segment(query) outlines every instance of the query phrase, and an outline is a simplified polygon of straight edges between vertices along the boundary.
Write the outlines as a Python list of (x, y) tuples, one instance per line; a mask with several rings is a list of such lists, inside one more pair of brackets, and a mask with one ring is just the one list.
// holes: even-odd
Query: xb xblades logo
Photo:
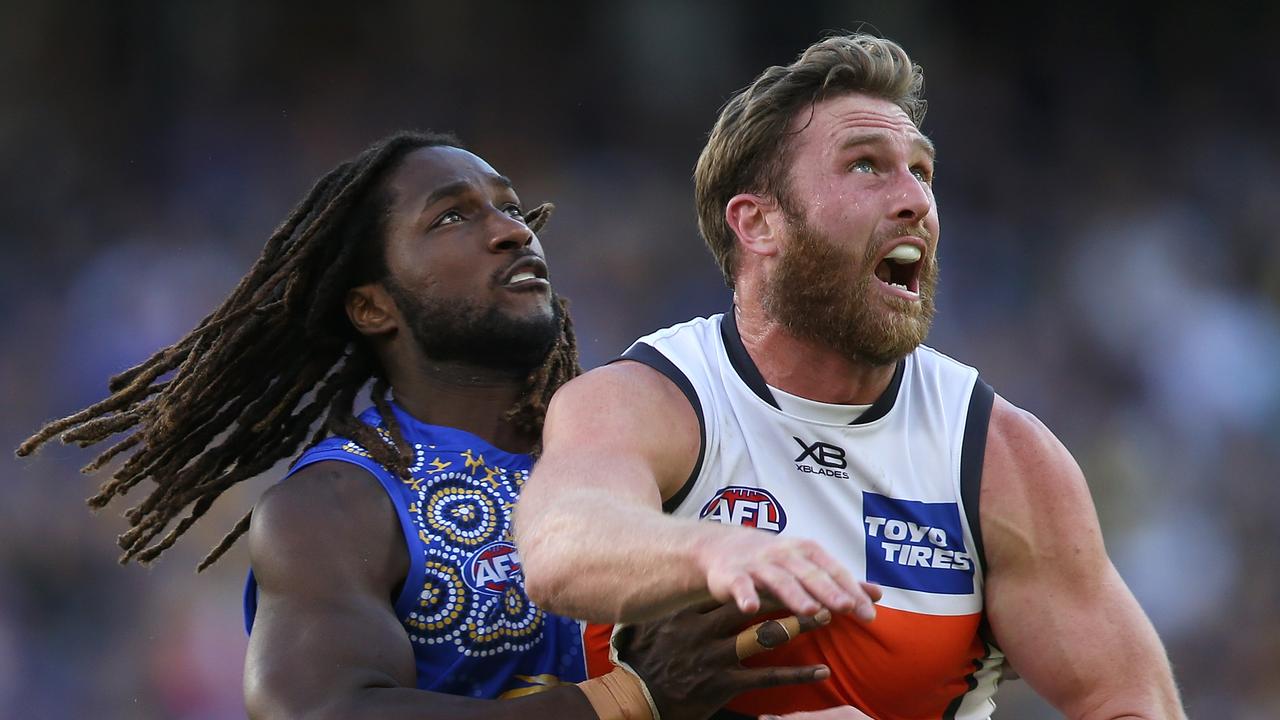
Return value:
[[(846, 453), (843, 448), (829, 443), (819, 442), (809, 444), (797, 437), (792, 436), (802, 449), (801, 454), (794, 459), (797, 470), (807, 473), (827, 475), (832, 477), (845, 478), (850, 476), (842, 470), (847, 469)], [(804, 463), (810, 459), (822, 467), (816, 468)]]

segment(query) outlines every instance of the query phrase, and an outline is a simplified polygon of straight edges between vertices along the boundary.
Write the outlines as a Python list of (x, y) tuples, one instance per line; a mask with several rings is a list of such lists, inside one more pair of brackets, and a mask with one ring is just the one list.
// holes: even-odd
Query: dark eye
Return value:
[(462, 221), (464, 218), (457, 210), (450, 210), (445, 213), (436, 221), (435, 226), (437, 227), (456, 223)]
[(515, 204), (507, 204), (503, 209), (510, 216), (523, 222), (525, 219), (524, 213), (520, 206)]

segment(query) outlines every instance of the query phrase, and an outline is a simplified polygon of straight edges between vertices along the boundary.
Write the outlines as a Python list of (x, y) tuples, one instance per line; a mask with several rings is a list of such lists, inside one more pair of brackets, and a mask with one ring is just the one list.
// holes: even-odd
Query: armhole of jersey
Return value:
[(965, 513), (973, 538), (978, 562), (984, 573), (987, 566), (980, 520), (979, 503), (981, 483), (987, 435), (994, 397), (994, 390), (981, 379), (977, 378), (970, 396), (962, 442), (960, 465), (960, 490)]
[(688, 478), (677, 492), (663, 502), (663, 511), (667, 513), (673, 512), (687, 497), (701, 471), (705, 456), (707, 441), (707, 430), (703, 409), (695, 389), (687, 376), (664, 355), (647, 343), (637, 342), (618, 359), (636, 361), (652, 368), (668, 378), (685, 396), (695, 413), (699, 424), (700, 440), (697, 460)]
[[(393, 606), (399, 619), (407, 618), (416, 606), (415, 602), (423, 586), (425, 571), (423, 563), (423, 542), (406, 508), (396, 500), (396, 479), (371, 460), (352, 455), (342, 450), (335, 448), (304, 455), (286, 474), (286, 478), (308, 466), (322, 461), (339, 461), (360, 467), (378, 480), (396, 512), (409, 555), (409, 566), (404, 582), (393, 594)], [(246, 630), (250, 634), (257, 607), (257, 585), (251, 568), (246, 583), (244, 603)]]

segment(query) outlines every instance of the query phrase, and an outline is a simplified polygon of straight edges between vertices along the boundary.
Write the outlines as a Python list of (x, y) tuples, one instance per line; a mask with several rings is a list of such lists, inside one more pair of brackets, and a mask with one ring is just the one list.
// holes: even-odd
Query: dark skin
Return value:
[[(250, 560), (258, 586), (258, 604), (245, 667), (245, 702), (251, 718), (487, 718), (593, 720), (597, 716), (576, 684), (499, 702), (417, 690), (413, 650), (393, 608), (392, 594), (408, 575), (409, 559), (393, 504), (375, 478), (357, 466), (331, 460), (311, 465), (268, 490), (256, 505), (249, 535)], [(385, 182), (393, 198), (384, 244), (388, 270), (400, 287), (425, 296), (456, 299), (518, 318), (551, 318), (553, 301), (538, 240), (523, 222), (519, 201), (509, 183), (478, 157), (453, 147), (431, 147), (411, 152)], [(509, 452), (529, 452), (537, 441), (502, 418), (520, 394), (524, 373), (427, 358), (385, 285), (377, 282), (351, 289), (346, 302), (347, 317), (373, 347), (392, 386), (397, 403), (422, 422), (465, 430)], [(704, 688), (687, 710), (663, 707), (665, 718), (701, 718), (736, 694), (751, 688), (820, 680), (829, 674), (825, 667), (742, 669), (732, 651), (733, 630), (745, 623), (746, 616), (724, 617), (730, 608), (717, 615), (689, 610), (667, 621), (666, 629), (640, 627), (627, 658), (652, 688)], [(674, 677), (668, 657), (688, 654), (715, 659)]]

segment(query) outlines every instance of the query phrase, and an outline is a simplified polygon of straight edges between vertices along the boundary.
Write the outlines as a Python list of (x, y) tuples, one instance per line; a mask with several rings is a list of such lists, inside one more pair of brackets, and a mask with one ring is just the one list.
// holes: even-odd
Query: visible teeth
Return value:
[(533, 279), (537, 277), (533, 272), (521, 272), (512, 276), (509, 282), (509, 284), (517, 283), (526, 280)]
[(920, 260), (922, 256), (921, 250), (915, 245), (905, 243), (895, 247), (884, 259), (897, 263), (904, 264), (908, 264), (916, 262)]

